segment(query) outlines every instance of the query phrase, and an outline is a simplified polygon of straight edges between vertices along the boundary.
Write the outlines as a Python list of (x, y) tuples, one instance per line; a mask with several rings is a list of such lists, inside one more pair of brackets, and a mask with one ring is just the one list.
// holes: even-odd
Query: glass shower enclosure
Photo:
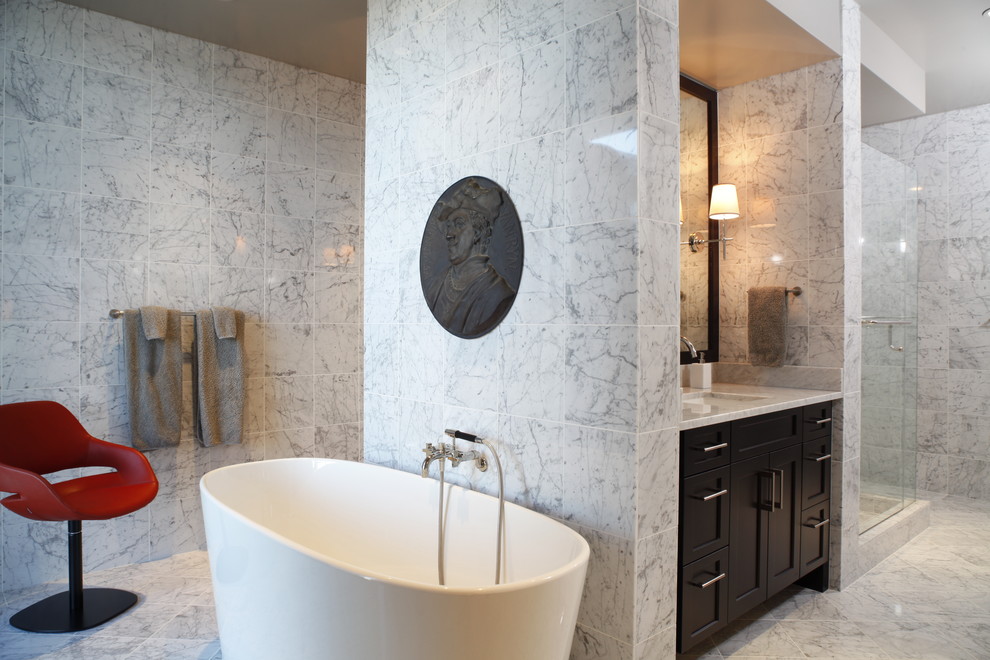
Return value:
[(863, 133), (863, 214), (862, 341), (860, 511), (860, 533), (867, 531), (915, 501), (917, 477), (918, 307), (918, 196), (920, 191), (916, 175), (909, 166), (899, 160), (897, 150), (886, 148), (886, 134), (866, 128)]

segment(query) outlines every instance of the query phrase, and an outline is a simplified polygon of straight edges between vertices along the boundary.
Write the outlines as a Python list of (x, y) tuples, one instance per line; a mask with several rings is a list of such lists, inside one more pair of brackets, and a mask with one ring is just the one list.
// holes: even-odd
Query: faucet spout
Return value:
[(685, 344), (689, 351), (692, 358), (697, 358), (698, 354), (695, 347), (685, 336), (681, 336), (680, 339), (681, 343)]

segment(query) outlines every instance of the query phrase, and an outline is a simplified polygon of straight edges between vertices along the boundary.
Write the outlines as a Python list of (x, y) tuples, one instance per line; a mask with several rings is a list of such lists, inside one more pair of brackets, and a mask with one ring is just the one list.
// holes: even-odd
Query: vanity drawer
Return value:
[(832, 422), (832, 402), (827, 402), (805, 406), (803, 410), (803, 414), (804, 418), (803, 423), (805, 439), (831, 436), (833, 423)]
[(826, 437), (813, 440), (805, 441), (802, 446), (802, 508), (814, 506), (830, 498), (832, 465), (831, 456), (831, 437)]
[(680, 616), (678, 630), (678, 650), (684, 651), (726, 626), (728, 619), (728, 549), (724, 549), (681, 568), (680, 576)]
[(830, 534), (829, 514), (830, 508), (828, 500), (821, 504), (804, 510), (801, 517), (801, 548), (800, 552), (801, 562), (800, 576), (804, 576), (823, 565), (828, 561)]
[(730, 470), (728, 466), (699, 474), (683, 480), (683, 488), (681, 496), (681, 545), (680, 564), (684, 565), (695, 561), (727, 545), (729, 530), (729, 488)]
[(729, 446), (729, 422), (682, 431), (681, 436), (681, 477), (687, 477), (710, 469), (728, 466), (730, 457)]
[(779, 450), (800, 442), (802, 438), (802, 410), (798, 408), (737, 420), (730, 422), (730, 431), (732, 440), (731, 453), (731, 461), (737, 461)]

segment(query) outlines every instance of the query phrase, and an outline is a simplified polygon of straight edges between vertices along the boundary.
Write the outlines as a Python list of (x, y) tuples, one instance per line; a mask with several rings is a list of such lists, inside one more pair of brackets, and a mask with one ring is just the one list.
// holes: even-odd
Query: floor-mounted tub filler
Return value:
[(379, 466), (337, 460), (296, 458), (248, 463), (214, 470), (201, 479), (201, 492), (223, 660), (463, 660), (564, 660), (568, 658), (589, 556), (588, 543), (571, 529), (543, 515), (506, 503), (500, 585), (494, 579), (499, 499), (451, 485), (445, 485), (445, 586), (439, 586), (437, 524), (439, 507), (437, 481)]

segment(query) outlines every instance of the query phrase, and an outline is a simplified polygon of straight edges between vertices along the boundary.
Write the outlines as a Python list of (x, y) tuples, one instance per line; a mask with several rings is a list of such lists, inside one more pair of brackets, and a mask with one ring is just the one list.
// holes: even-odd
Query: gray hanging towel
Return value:
[(181, 437), (182, 380), (181, 316), (180, 311), (161, 308), (149, 308), (145, 322), (145, 307), (140, 310), (125, 310), (123, 317), (126, 381), (130, 432), (132, 445), (137, 449), (146, 450), (178, 445)]
[(203, 446), (242, 443), (244, 424), (245, 390), (243, 353), (244, 337), (244, 313), (227, 307), (215, 307), (210, 310), (201, 310), (196, 313), (198, 409), (199, 426), (197, 436)]
[(781, 366), (785, 353), (786, 297), (785, 286), (777, 287), (755, 287), (748, 290), (748, 332), (749, 360), (751, 365), (776, 367)]

